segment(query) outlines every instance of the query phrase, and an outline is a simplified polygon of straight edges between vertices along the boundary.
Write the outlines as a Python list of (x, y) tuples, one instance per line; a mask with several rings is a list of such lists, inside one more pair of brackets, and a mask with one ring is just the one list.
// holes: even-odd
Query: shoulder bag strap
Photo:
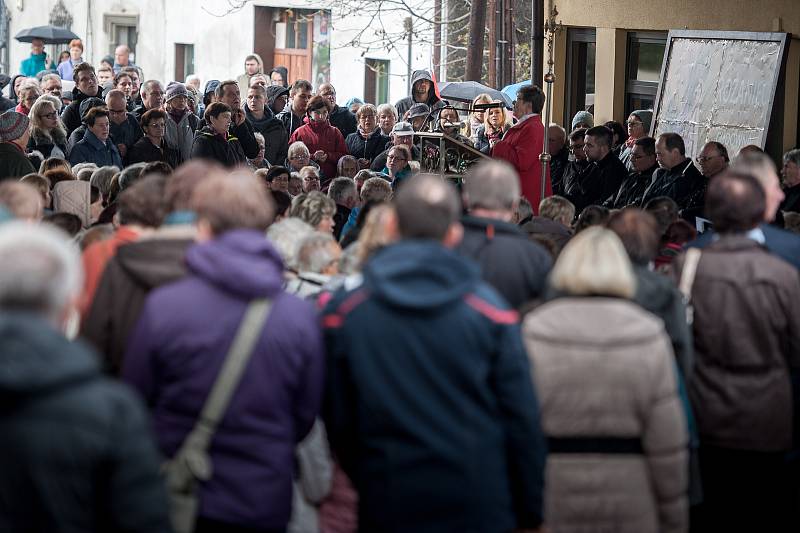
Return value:
[(250, 302), (218, 376), (206, 401), (195, 425), (182, 447), (200, 451), (207, 450), (217, 425), (225, 412), (235, 391), (256, 344), (261, 335), (271, 309), (271, 301), (266, 298)]
[(698, 248), (688, 248), (685, 254), (685, 259), (678, 287), (683, 296), (685, 303), (691, 300), (691, 294), (697, 268), (701, 255), (701, 250)]

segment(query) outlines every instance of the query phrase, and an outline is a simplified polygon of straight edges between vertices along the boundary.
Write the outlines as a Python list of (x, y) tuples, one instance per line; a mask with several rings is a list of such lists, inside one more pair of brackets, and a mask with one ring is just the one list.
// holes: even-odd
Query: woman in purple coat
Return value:
[(192, 429), (229, 350), (250, 300), (266, 297), (272, 301), (272, 309), (241, 380), (210, 444), (213, 477), (201, 486), (197, 531), (284, 531), (291, 515), (294, 446), (307, 435), (319, 410), (323, 375), (323, 352), (321, 336), (313, 306), (283, 291), (283, 265), (279, 255), (263, 234), (274, 213), (261, 184), (253, 175), (209, 175), (195, 190), (190, 203), (197, 217), (198, 242), (186, 253), (187, 276), (182, 280), (156, 289), (148, 297), (138, 324), (131, 336), (123, 367), (123, 378), (140, 391), (151, 410), (159, 447), (166, 457), (172, 457)]

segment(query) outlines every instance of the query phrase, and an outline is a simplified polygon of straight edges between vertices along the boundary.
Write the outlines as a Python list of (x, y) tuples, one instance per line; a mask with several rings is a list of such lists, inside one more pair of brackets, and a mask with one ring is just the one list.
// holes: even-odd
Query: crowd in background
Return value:
[[(439, 97), (429, 72), (415, 71), (410, 95), (393, 105), (350, 102), (340, 107), (334, 86), (291, 80), (282, 66), (266, 72), (260, 57), (252, 53), (237, 80), (169, 82), (147, 79), (122, 48), (97, 68), (81, 60), (82, 44), (75, 40), (58, 65), (47, 65), (37, 44), (10, 83), (11, 108), (0, 115), (0, 392), (4, 399), (0, 464), (0, 531), (186, 531), (207, 532), (498, 531), (796, 531), (800, 520), (800, 213), (800, 149), (784, 153), (780, 175), (769, 156), (753, 145), (732, 154), (719, 142), (707, 142), (694, 162), (675, 132), (649, 138), (651, 111), (637, 110), (622, 124), (595, 125), (591, 113), (578, 112), (567, 129), (541, 123), (544, 94), (537, 86), (520, 88), (512, 112), (487, 95), (477, 95), (466, 118)], [(485, 155), (458, 183), (421, 171), (415, 133), (432, 128)], [(537, 155), (546, 137), (552, 160), (542, 176)]]

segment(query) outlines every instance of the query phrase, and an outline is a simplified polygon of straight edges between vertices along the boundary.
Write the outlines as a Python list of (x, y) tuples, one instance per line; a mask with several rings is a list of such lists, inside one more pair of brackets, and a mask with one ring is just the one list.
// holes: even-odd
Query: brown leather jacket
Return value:
[[(793, 409), (790, 370), (800, 368), (800, 277), (797, 270), (768, 251), (755, 241), (743, 235), (726, 235), (703, 250), (693, 287), (695, 365), (689, 388), (691, 401), (696, 414), (701, 442), (712, 446), (764, 452), (786, 450), (791, 447)], [(679, 256), (675, 266), (675, 280), (680, 279), (684, 256)]]

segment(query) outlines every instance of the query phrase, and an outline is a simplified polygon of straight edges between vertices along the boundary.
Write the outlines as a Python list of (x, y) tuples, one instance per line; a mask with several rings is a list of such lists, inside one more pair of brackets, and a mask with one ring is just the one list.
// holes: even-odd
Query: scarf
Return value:
[(632, 148), (635, 144), (635, 143), (638, 139), (631, 136), (624, 142), (625, 147), (630, 148)]
[(374, 129), (369, 133), (365, 133), (363, 129), (360, 125), (358, 125), (357, 130), (359, 134), (362, 138), (366, 140), (367, 139), (375, 133), (375, 129)]

